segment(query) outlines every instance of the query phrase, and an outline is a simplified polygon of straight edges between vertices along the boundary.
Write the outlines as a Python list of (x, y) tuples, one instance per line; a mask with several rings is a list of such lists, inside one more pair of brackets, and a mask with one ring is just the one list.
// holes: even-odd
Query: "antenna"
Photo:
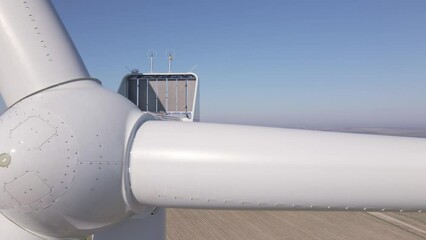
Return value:
[(147, 53), (147, 57), (149, 61), (150, 59), (150, 73), (154, 72), (153, 71), (154, 66), (153, 63), (154, 65), (153, 61), (156, 56), (157, 56), (157, 52), (153, 49), (150, 49)]
[(153, 70), (153, 60), (154, 56), (152, 53), (150, 56), (150, 71), (152, 74)]
[(167, 49), (166, 54), (168, 58), (168, 70), (169, 74), (171, 72), (172, 62), (174, 58), (175, 55), (174, 50), (168, 50)]
[(170, 74), (171, 70), (171, 66), (173, 58), (173, 57), (170, 53), (168, 56), (168, 71)]

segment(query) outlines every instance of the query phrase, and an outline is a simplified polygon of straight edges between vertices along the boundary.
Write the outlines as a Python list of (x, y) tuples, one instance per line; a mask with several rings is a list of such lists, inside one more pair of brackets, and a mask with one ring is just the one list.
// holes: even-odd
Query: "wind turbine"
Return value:
[(125, 98), (102, 87), (99, 80), (91, 78), (51, 3), (47, 0), (1, 0), (0, 5), (0, 43), (2, 50), (0, 57), (0, 92), (8, 108), (0, 118), (0, 182), (4, 185), (0, 195), (0, 239), (82, 239), (94, 233), (96, 239), (108, 239), (116, 232), (125, 232), (125, 239), (163, 239), (164, 219), (159, 211), (166, 207), (213, 209), (251, 209), (361, 211), (426, 211), (425, 171), (426, 167), (426, 139), (367, 135), (231, 125), (161, 121), (148, 112), (142, 112)]

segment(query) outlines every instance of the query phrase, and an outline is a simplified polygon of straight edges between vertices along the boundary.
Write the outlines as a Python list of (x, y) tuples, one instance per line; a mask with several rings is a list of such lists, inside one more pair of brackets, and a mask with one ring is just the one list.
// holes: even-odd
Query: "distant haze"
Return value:
[(374, 128), (426, 129), (426, 30), (426, 0), (402, 0), (344, 1), (338, 0), (264, 1), (134, 0), (111, 1), (91, 0), (77, 0), (69, 1), (53, 0), (80, 53), (93, 77), (99, 78), (108, 89), (116, 90), (122, 78), (128, 71), (125, 66), (139, 69), (143, 72), (150, 71), (147, 56), (148, 49), (157, 49), (154, 71), (167, 71), (167, 50), (172, 48), (176, 55), (171, 69), (178, 72), (185, 72), (197, 65), (195, 72), (201, 79), (201, 121), (236, 123), (288, 127), (325, 129)]

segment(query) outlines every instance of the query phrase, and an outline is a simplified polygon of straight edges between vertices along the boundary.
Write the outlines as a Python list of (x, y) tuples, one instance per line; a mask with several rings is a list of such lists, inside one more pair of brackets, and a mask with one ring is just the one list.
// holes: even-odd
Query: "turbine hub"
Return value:
[(0, 181), (3, 187), (0, 191), (0, 211), (14, 222), (27, 229), (44, 236), (83, 238), (98, 229), (117, 223), (132, 214), (132, 208), (126, 177), (126, 159), (128, 154), (127, 143), (143, 114), (126, 99), (101, 87), (93, 81), (80, 81), (60, 86), (37, 94), (23, 100), (5, 112), (0, 118)]

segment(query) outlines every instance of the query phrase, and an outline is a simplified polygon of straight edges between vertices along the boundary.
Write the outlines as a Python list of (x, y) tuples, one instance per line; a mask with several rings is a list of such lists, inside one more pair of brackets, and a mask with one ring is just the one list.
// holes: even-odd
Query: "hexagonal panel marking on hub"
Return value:
[(0, 201), (0, 209), (21, 213), (30, 213), (40, 211), (49, 207), (59, 200), (71, 187), (77, 172), (77, 164), (79, 156), (78, 144), (74, 133), (68, 124), (61, 117), (46, 109), (42, 109), (21, 103), (9, 109), (0, 117), (0, 135), (7, 136), (0, 139), (0, 154), (4, 152), (3, 161), (4, 167), (0, 167)]
[(5, 190), (9, 193), (11, 197), (21, 204), (24, 205), (29, 205), (41, 199), (51, 193), (51, 189), (37, 174), (33, 172), (29, 172), (23, 176), (9, 183), (4, 186)]
[(38, 149), (51, 138), (56, 135), (57, 131), (56, 131), (55, 127), (50, 124), (45, 120), (39, 117), (35, 116), (31, 116), (21, 123), (16, 126), (16, 128), (12, 129), (10, 133), (10, 137), (14, 139), (21, 139), (20, 141), (24, 144), (28, 146), (31, 150)]

